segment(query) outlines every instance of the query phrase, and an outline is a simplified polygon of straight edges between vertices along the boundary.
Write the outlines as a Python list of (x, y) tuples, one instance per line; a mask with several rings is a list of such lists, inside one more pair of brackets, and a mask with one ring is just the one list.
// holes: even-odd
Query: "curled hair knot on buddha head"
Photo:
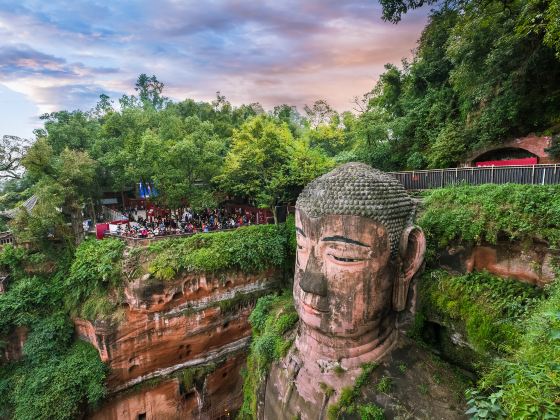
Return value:
[(353, 215), (369, 218), (383, 225), (388, 232), (391, 248), (391, 256), (395, 257), (398, 253), (401, 234), (407, 226), (412, 224), (415, 208), (414, 203), (401, 184), (392, 176), (362, 163), (347, 163), (316, 179), (306, 186), (300, 195), (296, 203), (296, 207), (308, 216), (313, 218), (329, 215)]

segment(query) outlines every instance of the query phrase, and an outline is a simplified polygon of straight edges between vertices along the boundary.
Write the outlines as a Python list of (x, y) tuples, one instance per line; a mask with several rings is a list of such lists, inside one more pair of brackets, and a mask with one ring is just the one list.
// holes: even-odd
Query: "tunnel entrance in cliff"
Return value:
[(473, 166), (500, 166), (523, 165), (527, 165), (538, 164), (539, 162), (538, 156), (523, 148), (507, 147), (505, 148), (494, 149), (481, 154), (474, 159), (473, 160)]

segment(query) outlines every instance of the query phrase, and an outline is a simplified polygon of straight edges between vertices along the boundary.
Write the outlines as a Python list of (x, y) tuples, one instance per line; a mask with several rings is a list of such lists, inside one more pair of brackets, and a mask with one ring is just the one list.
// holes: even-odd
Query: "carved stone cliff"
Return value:
[(207, 418), (215, 418), (214, 413), (230, 412), (240, 407), (242, 379), (239, 372), (244, 363), (251, 332), (247, 319), (255, 299), (277, 287), (282, 278), (282, 270), (271, 269), (255, 274), (247, 274), (237, 271), (225, 273), (191, 273), (180, 275), (170, 281), (158, 280), (147, 274), (128, 282), (124, 288), (122, 303), (123, 319), (118, 322), (75, 320), (77, 335), (95, 346), (110, 369), (108, 384), (110, 399), (91, 415), (92, 418), (109, 419), (163, 418), (192, 418), (202, 413)]

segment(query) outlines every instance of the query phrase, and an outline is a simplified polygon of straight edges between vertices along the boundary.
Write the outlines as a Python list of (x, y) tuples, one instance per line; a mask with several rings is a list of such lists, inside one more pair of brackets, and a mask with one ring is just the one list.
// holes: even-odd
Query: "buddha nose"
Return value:
[(316, 258), (312, 251), (310, 256), (309, 256), (307, 264), (303, 273), (300, 281), (300, 285), (301, 289), (307, 293), (311, 293), (323, 297), (327, 297), (327, 282), (326, 278), (322, 274), (321, 270)]

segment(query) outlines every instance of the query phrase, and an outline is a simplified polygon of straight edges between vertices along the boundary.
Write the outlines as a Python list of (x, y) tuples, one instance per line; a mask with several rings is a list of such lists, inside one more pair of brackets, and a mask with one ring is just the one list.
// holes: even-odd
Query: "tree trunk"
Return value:
[(97, 223), (95, 208), (95, 206), (92, 198), (90, 196), (90, 200), (91, 212), (93, 225), (95, 226)]
[(277, 209), (276, 205), (273, 205), (272, 207), (272, 211), (274, 220), (274, 224), (277, 225), (278, 223), (277, 213)]
[(122, 207), (122, 211), (124, 215), (125, 212), (125, 205), (124, 190), (125, 189), (121, 188), (121, 193)]
[(84, 238), (83, 223), (83, 219), (82, 212), (80, 208), (72, 207), (70, 211), (71, 223), (72, 229), (74, 236), (75, 240), (75, 244), (78, 245), (82, 242)]

